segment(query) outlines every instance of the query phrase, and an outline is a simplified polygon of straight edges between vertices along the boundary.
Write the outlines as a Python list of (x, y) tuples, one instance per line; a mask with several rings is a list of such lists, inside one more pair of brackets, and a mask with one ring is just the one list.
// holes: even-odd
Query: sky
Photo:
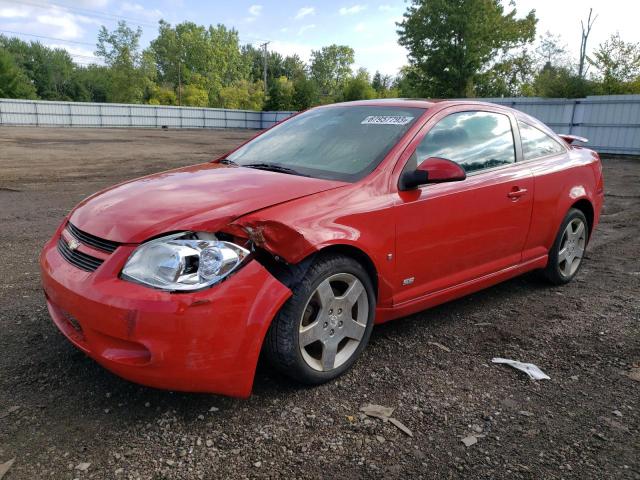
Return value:
[[(322, 1), (226, 0), (197, 1), (193, 0), (0, 0), (0, 33), (67, 49), (77, 63), (86, 64), (96, 61), (94, 54), (97, 32), (101, 24), (112, 30), (120, 19), (127, 20), (130, 25), (138, 25), (143, 28), (142, 46), (146, 47), (157, 34), (157, 21), (161, 18), (173, 24), (188, 20), (205, 25), (221, 23), (237, 29), (242, 42), (256, 45), (269, 40), (268, 48), (284, 55), (296, 53), (307, 62), (311, 51), (333, 43), (349, 45), (355, 50), (355, 68), (364, 67), (373, 73), (377, 70), (393, 76), (407, 63), (406, 50), (397, 43), (396, 22), (400, 20), (409, 3), (403, 0), (326, 0)], [(538, 35), (548, 31), (560, 36), (572, 56), (577, 57), (580, 43), (580, 19), (586, 19), (590, 6), (597, 16), (589, 41), (591, 50), (617, 30), (625, 41), (640, 42), (640, 0), (514, 0), (519, 18), (534, 8), (539, 19), (537, 30)]]

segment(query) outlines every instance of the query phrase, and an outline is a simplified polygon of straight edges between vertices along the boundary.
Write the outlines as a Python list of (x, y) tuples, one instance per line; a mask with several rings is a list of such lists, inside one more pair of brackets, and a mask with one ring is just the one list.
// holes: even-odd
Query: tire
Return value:
[(571, 281), (576, 275), (581, 267), (589, 237), (589, 231), (588, 222), (584, 214), (578, 209), (572, 208), (568, 212), (563, 221), (553, 245), (549, 253), (547, 265), (543, 272), (544, 277), (551, 283), (555, 285), (562, 285)]
[(293, 296), (288, 300), (274, 319), (265, 338), (264, 352), (268, 361), (280, 372), (299, 382), (307, 384), (319, 384), (335, 379), (351, 368), (368, 343), (373, 326), (376, 302), (372, 282), (363, 266), (353, 259), (342, 255), (328, 254), (315, 259), (300, 282), (292, 287)]

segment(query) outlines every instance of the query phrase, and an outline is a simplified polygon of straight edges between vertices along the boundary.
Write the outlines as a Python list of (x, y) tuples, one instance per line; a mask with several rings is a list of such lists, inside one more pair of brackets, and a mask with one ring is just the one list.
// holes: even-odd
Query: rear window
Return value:
[(522, 142), (523, 156), (525, 160), (528, 160), (563, 153), (565, 150), (563, 146), (559, 144), (556, 140), (542, 131), (524, 122), (518, 121), (518, 125)]
[(231, 154), (226, 158), (242, 166), (249, 166), (253, 164), (263, 164), (274, 165), (294, 170), (300, 174), (320, 178), (345, 181), (357, 181), (375, 169), (392, 148), (424, 112), (424, 109), (377, 106), (336, 106), (310, 110), (282, 123), (253, 140)]

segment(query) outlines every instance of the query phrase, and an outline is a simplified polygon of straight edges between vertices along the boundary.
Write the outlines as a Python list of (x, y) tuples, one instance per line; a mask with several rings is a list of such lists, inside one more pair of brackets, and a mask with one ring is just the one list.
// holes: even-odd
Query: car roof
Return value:
[(422, 108), (427, 109), (432, 107), (437, 104), (442, 108), (458, 105), (466, 105), (489, 106), (513, 110), (503, 105), (486, 102), (464, 99), (449, 100), (447, 99), (434, 99), (412, 98), (388, 98), (382, 99), (361, 100), (330, 104), (326, 106), (385, 106)]

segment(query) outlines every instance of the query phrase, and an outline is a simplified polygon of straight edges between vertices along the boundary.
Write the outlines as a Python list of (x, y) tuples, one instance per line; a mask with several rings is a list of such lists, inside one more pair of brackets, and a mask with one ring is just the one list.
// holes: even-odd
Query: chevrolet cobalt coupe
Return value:
[(56, 325), (73, 344), (112, 372), (135, 382), (166, 389), (210, 392), (243, 397), (250, 395), (256, 366), (261, 351), (273, 366), (298, 381), (313, 385), (330, 380), (349, 370), (366, 346), (374, 324), (396, 319), (470, 293), (531, 270), (540, 270), (554, 285), (569, 282), (579, 270), (589, 238), (597, 224), (604, 197), (601, 161), (595, 152), (573, 144), (579, 137), (557, 135), (538, 120), (507, 107), (468, 101), (374, 100), (324, 106), (303, 112), (262, 133), (230, 153), (211, 162), (152, 175), (111, 187), (84, 200), (66, 217), (41, 254), (42, 278), (49, 312)]

